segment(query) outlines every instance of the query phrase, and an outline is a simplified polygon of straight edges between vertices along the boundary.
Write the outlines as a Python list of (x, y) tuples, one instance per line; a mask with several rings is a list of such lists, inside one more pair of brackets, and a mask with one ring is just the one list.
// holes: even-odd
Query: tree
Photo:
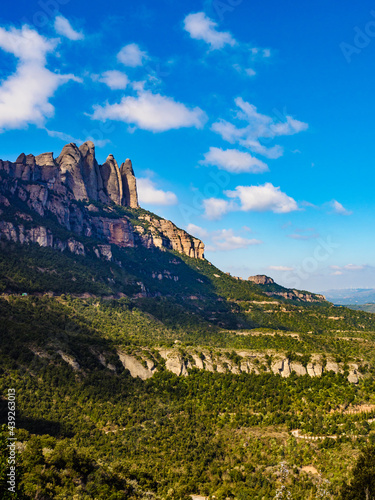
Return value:
[(344, 483), (341, 489), (341, 500), (375, 500), (375, 446), (370, 446), (364, 450), (358, 459), (352, 473), (353, 477), (350, 483)]

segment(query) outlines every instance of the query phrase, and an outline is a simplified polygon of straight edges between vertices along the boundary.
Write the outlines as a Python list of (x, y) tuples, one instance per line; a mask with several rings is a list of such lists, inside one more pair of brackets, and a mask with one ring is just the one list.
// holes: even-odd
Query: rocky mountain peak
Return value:
[[(0, 160), (0, 205), (8, 209), (12, 204), (11, 199), (16, 203), (21, 202), (30, 210), (47, 219), (51, 216), (73, 236), (63, 241), (46, 225), (33, 225), (33, 216), (19, 211), (15, 217), (2, 217), (3, 211), (0, 207), (0, 237), (20, 243), (36, 243), (62, 250), (67, 249), (84, 256), (89, 251), (76, 237), (90, 237), (103, 242), (96, 249), (95, 255), (111, 260), (110, 244), (122, 247), (135, 247), (140, 245), (150, 248), (170, 249), (197, 259), (204, 259), (204, 244), (177, 227), (171, 222), (157, 217), (152, 214), (135, 213), (138, 224), (133, 224), (130, 216), (113, 204), (134, 209), (139, 209), (136, 180), (131, 160), (128, 158), (119, 166), (112, 153), (101, 166), (95, 158), (95, 146), (93, 142), (87, 141), (79, 147), (73, 143), (65, 145), (56, 160), (52, 152), (44, 153), (37, 156), (21, 154), (14, 163)], [(100, 202), (104, 205), (99, 209), (94, 202)], [(76, 204), (80, 201), (89, 202), (84, 204)], [(28, 220), (28, 227), (25, 226), (24, 220)]]
[(103, 165), (99, 165), (95, 157), (95, 144), (91, 141), (87, 141), (78, 148), (75, 143), (70, 143), (64, 146), (59, 156), (55, 159), (52, 152), (43, 153), (36, 156), (29, 154), (21, 153), (15, 163), (0, 160), (0, 170), (5, 170), (11, 177), (28, 181), (36, 181), (47, 183), (49, 187), (61, 193), (61, 187), (67, 188), (73, 195), (74, 199), (81, 201), (99, 201), (106, 204), (112, 202), (116, 204), (133, 208), (139, 208), (136, 181), (131, 160), (126, 158), (120, 169), (114, 156), (110, 154)]

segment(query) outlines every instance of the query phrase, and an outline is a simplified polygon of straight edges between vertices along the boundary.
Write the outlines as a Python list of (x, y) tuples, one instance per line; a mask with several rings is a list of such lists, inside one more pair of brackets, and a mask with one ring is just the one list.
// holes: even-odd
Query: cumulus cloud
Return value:
[(204, 12), (200, 12), (187, 15), (184, 20), (184, 28), (189, 34), (191, 38), (204, 41), (209, 45), (212, 50), (221, 49), (226, 45), (233, 46), (237, 43), (230, 33), (217, 30), (218, 24), (207, 16)]
[(214, 220), (220, 219), (220, 218), (231, 210), (233, 205), (228, 201), (223, 199), (215, 198), (210, 198), (203, 200), (204, 215), (207, 219)]
[(205, 165), (214, 165), (223, 170), (233, 173), (260, 173), (268, 171), (268, 167), (265, 163), (246, 152), (242, 152), (236, 149), (229, 149), (225, 150), (215, 147), (210, 147), (209, 151), (204, 155), (204, 159), (200, 162)]
[(110, 70), (101, 74), (98, 78), (99, 81), (106, 84), (110, 88), (113, 90), (121, 89), (125, 89), (129, 83), (129, 80), (126, 74), (116, 70)]
[(140, 204), (141, 203), (156, 205), (173, 205), (177, 203), (177, 197), (174, 192), (168, 191), (164, 191), (156, 187), (156, 183), (148, 178), (138, 178), (137, 181), (137, 187)]
[(239, 97), (234, 100), (238, 108), (235, 117), (239, 122), (245, 122), (245, 126), (238, 126), (224, 119), (220, 119), (212, 125), (212, 130), (220, 135), (225, 140), (231, 143), (237, 143), (247, 148), (256, 153), (272, 159), (280, 157), (283, 153), (282, 147), (278, 145), (268, 147), (261, 143), (260, 139), (268, 143), (277, 137), (293, 135), (308, 129), (308, 124), (295, 119), (291, 116), (278, 113), (273, 117), (259, 113), (255, 106)]
[(154, 132), (162, 132), (173, 129), (178, 129), (184, 127), (191, 127), (202, 128), (207, 119), (206, 114), (198, 107), (190, 109), (182, 103), (176, 101), (172, 98), (152, 93), (148, 91), (141, 90), (137, 96), (127, 96), (123, 97), (120, 103), (102, 106), (94, 106), (94, 112), (91, 118), (103, 121), (109, 119), (136, 125), (138, 128)]
[(69, 21), (64, 16), (60, 15), (55, 18), (54, 25), (55, 31), (59, 34), (71, 40), (75, 41), (79, 40), (84, 39), (84, 36), (82, 32), (79, 32), (73, 29)]
[(345, 209), (343, 205), (337, 201), (336, 200), (332, 200), (330, 203), (330, 205), (332, 208), (334, 213), (341, 215), (348, 216), (352, 214), (352, 211)]
[(118, 54), (117, 57), (120, 62), (126, 66), (131, 67), (135, 67), (142, 66), (143, 64), (148, 58), (147, 52), (141, 50), (139, 46), (135, 43), (131, 43), (123, 47)]
[(272, 265), (267, 268), (274, 271), (282, 272), (293, 271), (294, 269), (293, 267), (283, 266), (272, 266)]
[(261, 212), (266, 211), (271, 211), (275, 213), (287, 213), (293, 211), (298, 210), (298, 206), (295, 200), (280, 190), (280, 187), (276, 187), (269, 183), (265, 183), (264, 185), (256, 186), (238, 186), (232, 191), (226, 191), (225, 195), (231, 198), (239, 198), (241, 205), (241, 210), (246, 211), (257, 211)]
[(27, 26), (23, 26), (22, 29), (11, 28), (7, 30), (0, 28), (0, 49), (12, 54), (18, 59), (17, 70), (0, 85), (0, 130), (21, 128), (31, 124), (42, 126), (47, 118), (54, 115), (54, 107), (49, 101), (59, 87), (70, 80), (81, 81), (73, 75), (63, 75), (52, 72), (46, 68), (46, 55), (54, 50), (58, 41), (45, 38)]

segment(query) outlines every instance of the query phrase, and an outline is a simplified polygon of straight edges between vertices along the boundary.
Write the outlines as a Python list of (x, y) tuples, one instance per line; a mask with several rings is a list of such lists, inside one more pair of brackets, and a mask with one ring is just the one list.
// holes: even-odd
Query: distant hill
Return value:
[(337, 305), (347, 305), (356, 304), (361, 305), (370, 303), (375, 302), (375, 289), (365, 288), (351, 288), (349, 289), (334, 289), (322, 292), (328, 301), (332, 302)]
[(375, 313), (375, 303), (366, 303), (368, 304), (356, 305), (348, 305), (349, 308), (355, 310), (367, 312), (371, 313)]

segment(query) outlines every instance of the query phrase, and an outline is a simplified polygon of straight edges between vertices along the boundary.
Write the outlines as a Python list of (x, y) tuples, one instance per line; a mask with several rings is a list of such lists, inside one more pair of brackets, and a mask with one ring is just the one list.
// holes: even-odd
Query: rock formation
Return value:
[(254, 283), (263, 285), (270, 284), (274, 284), (274, 280), (271, 278), (265, 275), (257, 275), (253, 276), (248, 277), (248, 281), (254, 282)]
[[(37, 156), (21, 154), (14, 163), (0, 160), (0, 235), (8, 240), (23, 244), (36, 243), (63, 251), (67, 249), (75, 253), (84, 255), (89, 253), (77, 237), (67, 236), (64, 240), (55, 234), (50, 225), (39, 220), (34, 222), (29, 210), (50, 221), (53, 217), (66, 230), (80, 237), (92, 237), (102, 241), (103, 245), (96, 245), (94, 252), (97, 257), (112, 260), (111, 244), (121, 247), (134, 247), (141, 245), (150, 248), (171, 249), (194, 258), (204, 259), (204, 246), (202, 242), (178, 228), (171, 222), (153, 215), (136, 211), (133, 216), (127, 215), (120, 207), (139, 208), (136, 181), (131, 161), (128, 159), (119, 167), (113, 155), (109, 155), (103, 165), (98, 164), (95, 157), (95, 146), (90, 140), (78, 147), (72, 143), (65, 145), (59, 156), (55, 159), (52, 152), (44, 153)], [(25, 205), (25, 210), (2, 218), (1, 214), (10, 210), (13, 203), (21, 200)], [(133, 227), (133, 219), (139, 220)], [(99, 249), (108, 248), (104, 253)]]
[(121, 166), (120, 171), (122, 183), (123, 191), (123, 199), (122, 204), (126, 206), (130, 206), (132, 208), (138, 208), (138, 200), (136, 184), (136, 179), (133, 171), (131, 159), (127, 159)]
[(0, 170), (4, 171), (12, 178), (28, 181), (34, 181), (46, 183), (47, 187), (61, 192), (61, 186), (65, 187), (77, 201), (100, 201), (104, 203), (114, 202), (115, 204), (138, 209), (138, 201), (136, 183), (131, 161), (127, 159), (122, 165), (120, 170), (113, 155), (109, 155), (104, 165), (98, 165), (95, 156), (95, 146), (90, 140), (78, 147), (73, 143), (65, 145), (59, 156), (55, 159), (52, 152), (41, 154), (37, 156), (21, 154), (14, 163), (0, 160)]

